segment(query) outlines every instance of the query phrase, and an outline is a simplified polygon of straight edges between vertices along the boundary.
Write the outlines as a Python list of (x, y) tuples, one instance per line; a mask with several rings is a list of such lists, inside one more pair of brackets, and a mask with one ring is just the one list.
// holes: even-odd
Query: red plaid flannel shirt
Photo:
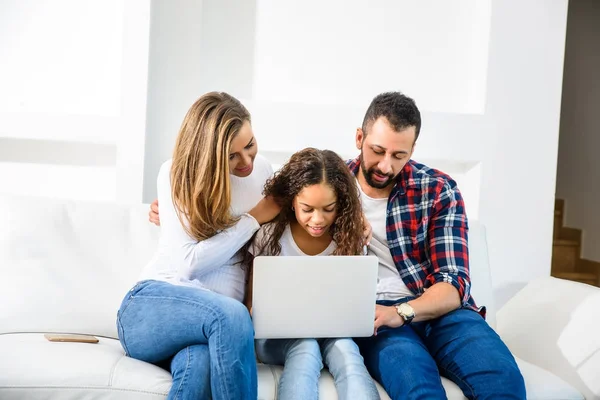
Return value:
[[(446, 174), (410, 160), (401, 171), (388, 199), (386, 228), (388, 245), (400, 275), (406, 285), (417, 297), (423, 294), (425, 289), (438, 282), (445, 282), (453, 285), (458, 291), (461, 298), (462, 307), (470, 308), (485, 316), (485, 307), (477, 307), (470, 293), (469, 261), (468, 252), (468, 223), (462, 197), (455, 181)], [(360, 166), (360, 158), (346, 162), (351, 170), (356, 176)]]

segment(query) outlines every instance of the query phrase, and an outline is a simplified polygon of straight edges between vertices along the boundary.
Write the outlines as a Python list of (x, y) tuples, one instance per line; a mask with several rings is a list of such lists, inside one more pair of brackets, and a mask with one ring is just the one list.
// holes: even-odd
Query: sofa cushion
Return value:
[(585, 400), (584, 396), (575, 388), (552, 373), (532, 364), (515, 357), (520, 370), (524, 377), (526, 386), (527, 399), (532, 400)]
[(600, 399), (600, 310), (600, 289), (589, 285), (550, 277), (543, 277), (532, 281), (507, 302), (498, 313), (498, 332), (513, 354), (531, 363), (562, 377), (565, 381), (577, 388), (588, 400)]
[(0, 195), (0, 297), (2, 304), (0, 308), (0, 333), (21, 332), (61, 332), (84, 333), (116, 338), (116, 314), (122, 299), (128, 290), (137, 280), (142, 268), (153, 257), (158, 239), (159, 229), (147, 221), (148, 206), (140, 204), (135, 206), (95, 202), (84, 202), (50, 199)]
[[(48, 342), (41, 333), (0, 334), (0, 353), (3, 359), (12, 361), (0, 363), (0, 398), (4, 400), (14, 400), (26, 398), (30, 400), (45, 399), (75, 400), (84, 398), (89, 400), (100, 399), (104, 400), (165, 399), (171, 385), (171, 376), (169, 372), (156, 366), (133, 359), (126, 356), (118, 340), (107, 338), (100, 338), (98, 344)], [(258, 400), (276, 400), (277, 383), (281, 373), (282, 367), (258, 364)], [(324, 370), (320, 382), (320, 390), (324, 399), (335, 399), (337, 396), (331, 375)], [(378, 384), (383, 399), (389, 399)]]
[[(125, 356), (123, 349), (118, 341), (110, 338), (101, 338), (98, 344), (48, 342), (41, 333), (0, 334), (0, 352), (5, 360), (12, 362), (0, 363), (0, 398), (9, 400), (26, 398), (31, 399), (112, 399), (116, 400), (143, 399), (165, 399), (171, 384), (171, 375), (163, 369)], [(524, 361), (516, 359), (526, 381), (528, 399), (537, 400), (580, 400), (584, 397), (575, 389), (551, 373)], [(258, 399), (263, 400), (275, 400), (277, 393), (277, 384), (282, 372), (282, 367), (258, 364)], [(328, 371), (323, 370), (320, 380), (320, 394), (322, 399), (333, 399), (337, 398), (333, 379)], [(449, 380), (441, 378), (449, 400), (463, 400), (464, 396), (458, 387)], [(380, 385), (376, 384), (382, 400), (390, 400)]]
[(120, 343), (113, 339), (99, 338), (100, 342), (96, 344), (49, 342), (41, 333), (0, 335), (0, 352), (2, 359), (11, 361), (0, 363), (0, 399), (59, 399), (63, 400), (78, 399), (141, 399), (164, 400), (171, 384), (171, 375), (161, 368), (125, 356)]

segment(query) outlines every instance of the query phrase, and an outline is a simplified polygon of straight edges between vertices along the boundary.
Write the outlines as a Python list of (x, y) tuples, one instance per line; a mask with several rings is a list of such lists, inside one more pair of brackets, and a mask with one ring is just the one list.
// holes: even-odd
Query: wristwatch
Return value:
[(407, 303), (401, 303), (403, 304), (396, 305), (396, 310), (398, 314), (404, 321), (404, 325), (409, 325), (412, 321), (415, 318), (416, 314), (412, 306), (411, 306)]

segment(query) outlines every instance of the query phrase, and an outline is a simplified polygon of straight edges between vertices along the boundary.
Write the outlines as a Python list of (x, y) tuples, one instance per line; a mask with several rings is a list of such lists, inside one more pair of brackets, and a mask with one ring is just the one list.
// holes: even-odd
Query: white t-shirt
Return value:
[(375, 199), (368, 196), (363, 192), (359, 184), (358, 186), (360, 191), (362, 207), (365, 215), (372, 227), (372, 239), (369, 246), (369, 255), (373, 255), (377, 256), (379, 261), (377, 295), (377, 300), (394, 300), (414, 295), (407, 287), (401, 278), (399, 272), (394, 263), (387, 241), (386, 226), (387, 206), (388, 198), (383, 198)]
[[(285, 228), (279, 241), (281, 248), (280, 256), (308, 256), (299, 248), (294, 239), (289, 224)], [(273, 222), (262, 226), (258, 232), (252, 244), (249, 248), (249, 252), (254, 255), (258, 253), (266, 236), (270, 236), (273, 228), (275, 226)], [(327, 256), (332, 254), (337, 247), (336, 243), (332, 240), (328, 247), (316, 256)], [(267, 248), (262, 255), (269, 256)]]
[(207, 289), (242, 301), (244, 296), (245, 288), (246, 272), (241, 264), (243, 257), (240, 250), (260, 227), (257, 221), (246, 213), (255, 206), (262, 197), (262, 191), (266, 180), (272, 176), (273, 172), (271, 165), (264, 157), (256, 155), (253, 171), (248, 177), (242, 178), (231, 176), (231, 211), (233, 216), (240, 216), (240, 220), (233, 226), (208, 239), (199, 242), (186, 233), (177, 215), (171, 194), (170, 173), (172, 161), (168, 160), (161, 167), (157, 180), (161, 232), (158, 248), (154, 258), (147, 265), (141, 275), (140, 280), (149, 279), (162, 280), (170, 283)]

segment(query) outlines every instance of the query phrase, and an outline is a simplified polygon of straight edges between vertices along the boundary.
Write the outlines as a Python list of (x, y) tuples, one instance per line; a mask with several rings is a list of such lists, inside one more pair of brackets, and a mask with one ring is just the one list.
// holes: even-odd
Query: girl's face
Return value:
[(335, 192), (327, 183), (320, 183), (303, 188), (294, 199), (293, 205), (297, 221), (301, 227), (314, 237), (320, 237), (328, 231), (335, 221), (337, 213), (336, 205), (337, 199)]

